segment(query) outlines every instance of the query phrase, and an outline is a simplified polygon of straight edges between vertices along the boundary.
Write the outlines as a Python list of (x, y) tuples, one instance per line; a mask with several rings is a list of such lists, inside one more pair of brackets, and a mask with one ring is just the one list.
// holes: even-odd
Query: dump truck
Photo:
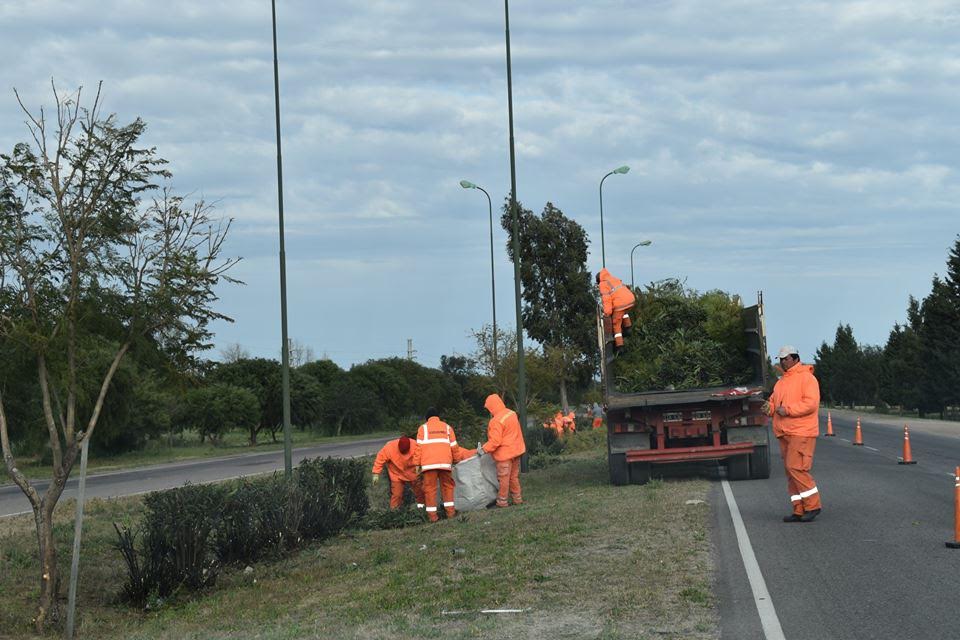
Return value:
[(610, 482), (615, 485), (645, 484), (667, 465), (678, 465), (698, 461), (716, 461), (726, 466), (728, 480), (767, 479), (770, 474), (770, 442), (767, 417), (761, 409), (767, 394), (769, 374), (764, 325), (762, 293), (758, 293), (757, 304), (740, 310), (752, 380), (746, 384), (741, 381), (710, 387), (677, 390), (661, 389), (638, 392), (618, 392), (612, 365), (616, 357), (609, 318), (598, 308), (597, 323), (601, 360), (601, 379), (608, 432), (607, 437)]

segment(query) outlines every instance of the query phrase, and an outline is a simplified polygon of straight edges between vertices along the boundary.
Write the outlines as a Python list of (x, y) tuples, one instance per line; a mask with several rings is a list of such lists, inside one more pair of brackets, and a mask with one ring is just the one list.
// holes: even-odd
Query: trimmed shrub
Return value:
[(296, 471), (296, 480), (303, 497), (303, 516), (300, 527), (300, 533), (306, 539), (322, 539), (335, 534), (361, 519), (369, 509), (369, 501), (366, 490), (368, 475), (368, 467), (363, 461), (331, 458), (303, 459)]
[(281, 474), (275, 474), (271, 477), (252, 481), (245, 478), (226, 493), (225, 499), (215, 537), (215, 547), (218, 558), (224, 563), (253, 561), (265, 557), (277, 557), (294, 548), (300, 541), (299, 529), (303, 512), (303, 497), (298, 485), (287, 482)]

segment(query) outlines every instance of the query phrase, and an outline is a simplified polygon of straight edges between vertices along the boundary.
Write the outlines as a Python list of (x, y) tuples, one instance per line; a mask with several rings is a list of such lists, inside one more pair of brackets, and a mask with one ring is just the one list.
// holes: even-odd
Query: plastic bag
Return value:
[(455, 482), (454, 502), (457, 511), (468, 511), (485, 509), (488, 505), (496, 501), (499, 485), (496, 474), (496, 464), (491, 455), (479, 456), (475, 455), (453, 466), (453, 478)]

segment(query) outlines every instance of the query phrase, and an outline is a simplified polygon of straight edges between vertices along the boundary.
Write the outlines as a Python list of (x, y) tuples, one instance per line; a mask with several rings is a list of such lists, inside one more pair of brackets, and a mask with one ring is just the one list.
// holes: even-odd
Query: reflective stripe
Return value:
[(501, 424), (503, 425), (506, 418), (515, 413), (513, 410), (509, 410), (498, 419)]
[(623, 318), (629, 318), (629, 314), (627, 313), (626, 312), (623, 316)]
[(615, 292), (616, 291), (622, 287), (624, 285), (620, 284), (622, 285), (617, 285), (617, 286), (612, 288), (610, 292), (611, 293)]
[(799, 496), (801, 498), (806, 498), (817, 493), (818, 493), (818, 488), (816, 486), (811, 489), (800, 493)]
[(451, 507), (455, 506), (455, 503), (453, 502), (444, 502), (443, 505), (445, 507)]
[(614, 335), (615, 339), (617, 337), (622, 337), (622, 333), (615, 333)]
[(425, 510), (429, 513), (435, 512), (437, 511), (437, 507), (435, 506), (427, 506)]
[(424, 440), (417, 440), (417, 444), (436, 444), (440, 443), (452, 445), (456, 445), (455, 441), (451, 443), (449, 439), (445, 438), (429, 438)]
[(458, 446), (458, 445), (457, 441), (451, 441), (453, 442), (449, 442), (450, 446)]
[(442, 469), (451, 470), (453, 466), (449, 463), (436, 463), (438, 464), (423, 465), (421, 470), (427, 471), (425, 470)]
[(794, 502), (802, 500), (802, 497), (799, 495), (792, 495), (790, 499), (791, 499), (792, 502)]
[(424, 508), (425, 505), (422, 503), (417, 503), (416, 506), (419, 510), (420, 509)]

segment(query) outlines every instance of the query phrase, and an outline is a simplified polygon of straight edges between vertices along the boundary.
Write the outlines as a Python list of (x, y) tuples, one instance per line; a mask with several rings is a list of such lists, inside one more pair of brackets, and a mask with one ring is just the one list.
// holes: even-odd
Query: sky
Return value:
[[(752, 302), (763, 291), (769, 350), (793, 343), (806, 360), (844, 322), (862, 344), (883, 344), (895, 322), (904, 322), (908, 298), (926, 296), (960, 230), (960, 4), (938, 0), (803, 1), (514, 0), (510, 20), (518, 198), (537, 213), (550, 201), (591, 235), (590, 271), (601, 267), (599, 184), (606, 172), (625, 164), (631, 170), (603, 182), (603, 209), (607, 268), (629, 282), (631, 247), (652, 240), (633, 254), (637, 284), (678, 276), (696, 290), (723, 289)], [(420, 363), (437, 367), (443, 354), (469, 354), (476, 348), (470, 332), (491, 321), (489, 222), (484, 194), (458, 186), (466, 178), (491, 193), (495, 217), (510, 189), (510, 172), (503, 3), (489, 1), (379, 0), (328, 2), (277, 0), (289, 328), (291, 338), (345, 367), (372, 358), (407, 356), (408, 338)], [(215, 204), (217, 214), (235, 219), (225, 252), (243, 259), (231, 273), (246, 285), (222, 285), (218, 309), (236, 321), (216, 323), (213, 359), (233, 344), (254, 356), (280, 357), (277, 185), (270, 2), (266, 0), (30, 0), (0, 0), (0, 152), (29, 136), (13, 88), (30, 109), (53, 106), (52, 85), (91, 98), (101, 80), (104, 109), (126, 123), (139, 116), (149, 124), (144, 140), (170, 161), (173, 190)], [(514, 324), (513, 269), (505, 253), (507, 235), (495, 226), (496, 316), (501, 327)]]

